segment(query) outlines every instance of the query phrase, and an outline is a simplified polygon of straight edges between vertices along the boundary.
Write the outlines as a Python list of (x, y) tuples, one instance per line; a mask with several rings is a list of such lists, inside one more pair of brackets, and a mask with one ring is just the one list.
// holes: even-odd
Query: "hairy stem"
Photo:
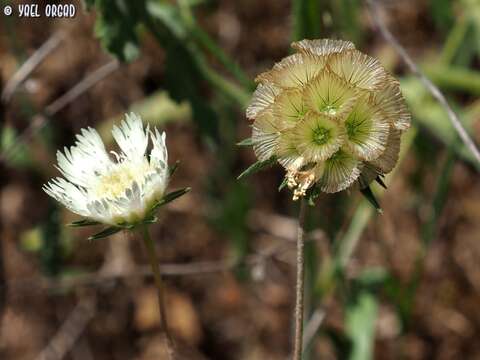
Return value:
[(303, 198), (300, 204), (300, 209), (298, 221), (297, 236), (297, 267), (296, 290), (295, 317), (295, 330), (294, 345), (293, 360), (301, 360), (303, 349), (303, 326), (304, 304), (304, 285), (305, 271), (304, 248), (304, 226), (307, 203)]
[(172, 337), (170, 333), (168, 323), (166, 311), (164, 291), (164, 287), (160, 271), (159, 261), (156, 255), (154, 243), (150, 236), (147, 225), (142, 226), (142, 232), (144, 243), (147, 249), (147, 253), (154, 277), (155, 283), (157, 290), (159, 308), (161, 321), (161, 325), (165, 333), (166, 339), (167, 349), (170, 360), (175, 360), (174, 351), (174, 345)]

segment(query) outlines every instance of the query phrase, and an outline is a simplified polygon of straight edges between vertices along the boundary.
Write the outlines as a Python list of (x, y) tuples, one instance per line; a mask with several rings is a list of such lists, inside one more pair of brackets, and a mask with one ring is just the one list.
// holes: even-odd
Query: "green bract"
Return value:
[(287, 170), (285, 182), (292, 191), (294, 200), (305, 195), (308, 190), (315, 187), (324, 192), (334, 193), (356, 185), (361, 189), (367, 188), (371, 182), (391, 171), (397, 162), (400, 145), (400, 135), (410, 126), (410, 116), (400, 91), (399, 83), (383, 67), (378, 60), (358, 51), (350, 41), (323, 39), (319, 40), (302, 40), (291, 45), (298, 52), (283, 59), (270, 70), (257, 77), (258, 86), (246, 111), (247, 117), (253, 121), (251, 144), (259, 161), (255, 166), (256, 170), (277, 161)]

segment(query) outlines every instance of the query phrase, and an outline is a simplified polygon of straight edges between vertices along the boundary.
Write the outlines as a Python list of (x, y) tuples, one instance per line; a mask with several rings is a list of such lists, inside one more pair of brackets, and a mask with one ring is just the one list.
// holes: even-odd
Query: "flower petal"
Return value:
[(293, 54), (283, 59), (278, 63), (274, 65), (273, 69), (267, 72), (260, 74), (256, 79), (257, 82), (266, 83), (271, 83), (280, 88), (295, 88), (300, 86), (304, 86), (320, 72), (324, 68), (326, 60), (324, 57), (316, 56), (309, 54)]
[(62, 178), (57, 177), (53, 179), (43, 186), (43, 190), (50, 196), (62, 204), (66, 207), (71, 211), (79, 215), (88, 217), (91, 215), (86, 206), (88, 199), (86, 192), (82, 189), (69, 182)]
[(337, 151), (342, 146), (345, 136), (344, 128), (332, 117), (324, 114), (318, 114), (310, 111), (305, 117), (306, 118), (294, 128), (295, 144), (300, 154), (304, 157), (307, 162), (313, 162), (324, 161)]
[(411, 115), (409, 112), (404, 99), (402, 95), (398, 81), (391, 77), (390, 79), (379, 91), (375, 92), (374, 98), (373, 100), (377, 106), (381, 108), (388, 120), (393, 124), (394, 128), (403, 131), (407, 130), (410, 126), (411, 120)]
[(325, 69), (307, 85), (304, 91), (305, 102), (308, 108), (319, 113), (324, 113), (330, 115), (335, 115), (339, 113), (344, 112), (353, 105), (357, 97), (354, 88), (335, 74), (327, 69)]
[(361, 163), (356, 159), (344, 151), (340, 150), (327, 160), (325, 162), (324, 172), (319, 182), (321, 190), (327, 193), (333, 193), (341, 191), (347, 188), (354, 183), (354, 182), (360, 175), (360, 171)]
[(399, 158), (400, 144), (400, 137), (402, 132), (396, 129), (390, 128), (390, 132), (385, 150), (379, 157), (369, 162), (372, 165), (380, 170), (385, 174), (391, 172), (395, 166)]
[(141, 119), (136, 113), (126, 114), (126, 118), (121, 123), (120, 127), (115, 125), (112, 130), (112, 135), (126, 157), (132, 160), (142, 160), (146, 152), (148, 144), (148, 124), (145, 130)]
[(328, 66), (334, 73), (352, 85), (365, 89), (372, 90), (376, 89), (386, 81), (387, 77), (387, 73), (378, 60), (356, 50), (350, 50), (340, 53), (332, 54), (329, 59)]
[(355, 47), (353, 43), (349, 41), (336, 40), (330, 39), (321, 39), (311, 40), (305, 39), (300, 41), (292, 43), (292, 48), (299, 51), (304, 52), (308, 52), (312, 53), (316, 55), (324, 56), (329, 54), (342, 52), (346, 50), (355, 49)]
[(298, 150), (296, 146), (296, 141), (295, 134), (291, 130), (287, 130), (280, 133), (278, 140), (278, 146), (276, 152), (278, 158), (278, 162), (286, 169), (293, 169), (297, 170), (305, 163), (305, 159), (301, 155)]
[(145, 195), (147, 203), (153, 200), (157, 200), (162, 197), (168, 184), (169, 180), (168, 157), (167, 147), (165, 143), (166, 135), (164, 131), (161, 135), (156, 128), (155, 132), (151, 134), (153, 146), (150, 156), (150, 164), (154, 171), (147, 175), (144, 182)]
[(346, 118), (344, 123), (347, 135), (344, 146), (345, 150), (362, 160), (368, 161), (379, 157), (385, 150), (388, 138), (390, 126), (388, 122), (375, 106), (369, 102), (367, 96), (360, 98)]
[(286, 90), (276, 97), (272, 109), (274, 118), (275, 117), (277, 122), (285, 122), (286, 124), (293, 125), (297, 122), (302, 119), (307, 111), (304, 101), (303, 95), (302, 91), (295, 89), (289, 89), (291, 90)]
[(273, 104), (275, 97), (279, 94), (281, 90), (273, 84), (267, 82), (263, 84), (259, 84), (253, 94), (250, 104), (247, 108), (246, 113), (247, 118), (251, 119), (255, 119), (260, 112), (264, 110), (272, 104)]
[(166, 135), (164, 131), (161, 135), (155, 127), (155, 131), (150, 133), (151, 138), (153, 146), (150, 155), (150, 165), (155, 168), (159, 168), (166, 173), (168, 173), (168, 154), (166, 144)]
[(273, 112), (268, 109), (259, 114), (254, 123), (253, 122), (252, 135), (253, 149), (257, 157), (261, 161), (265, 161), (275, 154), (278, 144), (278, 138), (280, 133), (279, 124), (273, 116)]
[(64, 147), (64, 153), (57, 151), (57, 158), (58, 168), (67, 179), (74, 184), (79, 185), (85, 188), (89, 187), (96, 176), (101, 172), (110, 167), (112, 163), (106, 151), (103, 142), (94, 128), (81, 129), (81, 133), (76, 136), (77, 140), (74, 146), (69, 149)]

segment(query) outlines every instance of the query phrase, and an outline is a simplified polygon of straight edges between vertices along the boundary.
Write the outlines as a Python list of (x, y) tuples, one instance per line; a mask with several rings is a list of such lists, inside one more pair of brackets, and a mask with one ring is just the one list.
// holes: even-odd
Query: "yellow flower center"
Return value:
[(122, 196), (127, 189), (131, 187), (134, 181), (138, 181), (139, 185), (144, 176), (149, 170), (148, 162), (144, 162), (141, 164), (136, 164), (128, 162), (119, 163), (112, 169), (110, 171), (99, 176), (99, 180), (94, 192), (97, 197), (102, 198), (106, 197), (111, 198), (116, 198)]

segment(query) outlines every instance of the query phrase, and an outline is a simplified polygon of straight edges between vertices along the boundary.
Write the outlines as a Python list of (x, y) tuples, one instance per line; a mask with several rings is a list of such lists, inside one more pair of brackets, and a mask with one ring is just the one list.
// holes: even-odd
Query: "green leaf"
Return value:
[(276, 156), (273, 156), (268, 159), (263, 161), (258, 161), (253, 164), (250, 166), (237, 177), (237, 181), (243, 178), (251, 175), (262, 170), (267, 167), (271, 166), (275, 163), (277, 159)]
[(167, 194), (159, 201), (154, 205), (152, 209), (153, 211), (157, 209), (162, 206), (166, 205), (168, 203), (189, 192), (192, 189), (189, 187), (171, 192)]
[(375, 321), (377, 314), (377, 302), (374, 296), (367, 292), (363, 292), (356, 296), (355, 301), (347, 306), (346, 313), (346, 330), (352, 342), (352, 348), (348, 358), (351, 360), (368, 360), (372, 359), (372, 350), (375, 332)]
[(95, 34), (100, 40), (105, 49), (123, 61), (129, 62), (135, 59), (139, 53), (139, 42), (137, 32), (137, 27), (143, 20), (146, 14), (145, 5), (145, 0), (141, 0), (133, 2), (128, 0), (90, 0), (86, 3), (88, 11), (95, 8), (96, 12)]
[(351, 293), (347, 295), (348, 300), (346, 306), (345, 318), (346, 332), (351, 342), (351, 347), (348, 359), (353, 360), (369, 360), (373, 358), (373, 346), (375, 338), (375, 326), (377, 315), (378, 305), (375, 292), (378, 287), (383, 285), (388, 277), (388, 275), (382, 268), (378, 268), (363, 272), (358, 278), (353, 281)]
[(284, 177), (281, 183), (278, 188), (278, 190), (279, 192), (287, 186), (288, 181), (286, 177)]
[(452, 26), (455, 20), (454, 13), (453, 4), (453, 0), (429, 0), (429, 13), (435, 25), (439, 30), (444, 31), (448, 31)]
[(374, 180), (385, 189), (387, 189), (387, 187), (384, 181), (384, 180), (383, 176), (379, 175), (381, 176), (376, 176), (378, 177)]
[(321, 192), (319, 188), (316, 186), (313, 187), (307, 190), (306, 197), (305, 197), (308, 203), (308, 205), (313, 206), (315, 206), (315, 200), (317, 199)]
[(322, 12), (320, 6), (320, 1), (316, 0), (294, 0), (292, 4), (293, 32), (292, 36), (294, 40), (300, 40), (306, 38), (312, 39), (320, 37), (321, 33), (322, 20), (321, 17)]
[(360, 190), (361, 192), (364, 196), (377, 211), (377, 212), (381, 213), (383, 212), (380, 205), (372, 191), (369, 185), (365, 188)]
[(69, 227), (80, 227), (96, 225), (100, 224), (99, 222), (89, 219), (84, 219), (80, 220), (74, 221), (66, 225)]
[(236, 144), (238, 146), (252, 146), (254, 143), (252, 138), (247, 138), (241, 141)]
[(114, 234), (123, 230), (121, 227), (113, 226), (106, 228), (100, 232), (93, 235), (88, 238), (88, 240), (96, 240), (110, 236)]

